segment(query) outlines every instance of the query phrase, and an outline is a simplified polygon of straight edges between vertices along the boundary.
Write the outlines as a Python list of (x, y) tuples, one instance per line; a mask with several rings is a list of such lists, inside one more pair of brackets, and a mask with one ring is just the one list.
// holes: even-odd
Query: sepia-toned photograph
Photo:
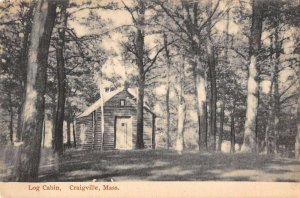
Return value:
[[(300, 0), (56, 0), (0, 0), (0, 183), (19, 182), (83, 182), (68, 187), (70, 191), (98, 190), (97, 183), (104, 182), (112, 183), (149, 181), (162, 182), (178, 181), (211, 182), (251, 182), (300, 183)], [(26, 186), (28, 191), (49, 190), (62, 190), (56, 185)], [(101, 185), (102, 190), (123, 190), (117, 185)], [(85, 182), (94, 182), (95, 186), (84, 187)]]

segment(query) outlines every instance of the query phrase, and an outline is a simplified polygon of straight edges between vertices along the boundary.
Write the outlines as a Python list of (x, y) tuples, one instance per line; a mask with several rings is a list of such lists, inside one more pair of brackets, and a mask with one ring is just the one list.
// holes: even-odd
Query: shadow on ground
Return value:
[(222, 153), (208, 154), (200, 154), (196, 152), (185, 152), (180, 155), (173, 151), (159, 150), (121, 151), (112, 151), (106, 152), (73, 150), (65, 152), (64, 156), (57, 160), (42, 160), (40, 171), (40, 181), (120, 181), (194, 181), (265, 181), (288, 182), (300, 182), (300, 162), (291, 159), (279, 158), (275, 159), (269, 156), (263, 155), (236, 153), (238, 154), (226, 154)]

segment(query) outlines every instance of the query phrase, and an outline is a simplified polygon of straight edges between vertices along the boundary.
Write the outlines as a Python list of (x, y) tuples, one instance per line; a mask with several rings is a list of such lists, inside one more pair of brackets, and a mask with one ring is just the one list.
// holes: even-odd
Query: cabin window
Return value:
[(125, 101), (126, 100), (122, 99), (120, 101), (120, 106), (125, 106)]

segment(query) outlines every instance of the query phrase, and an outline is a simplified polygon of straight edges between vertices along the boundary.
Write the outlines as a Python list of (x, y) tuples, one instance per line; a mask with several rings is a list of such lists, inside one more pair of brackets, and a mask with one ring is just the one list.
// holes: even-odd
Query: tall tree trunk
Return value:
[(184, 127), (186, 115), (185, 107), (184, 94), (184, 72), (184, 62), (183, 65), (180, 69), (179, 80), (178, 93), (178, 103), (179, 101), (178, 108), (178, 124), (176, 142), (176, 151), (180, 153), (183, 151), (184, 147)]
[[(225, 102), (225, 93), (224, 88), (222, 89), (220, 89), (220, 96), (221, 94), (220, 101), (221, 105), (220, 118), (220, 123), (219, 136), (218, 147), (218, 151), (221, 151), (222, 147), (222, 141), (224, 129), (224, 120)], [(225, 64), (228, 64), (229, 67), (230, 63), (228, 60), (228, 56), (229, 40), (229, 26), (230, 10), (228, 9), (226, 13), (226, 31), (225, 44), (226, 44), (225, 48), (225, 52), (224, 56), (225, 60)]]
[(8, 103), (9, 107), (8, 105), (9, 109), (8, 108), (9, 115), (9, 127), (8, 125), (9, 131), (9, 136), (10, 142), (13, 146), (13, 136), (14, 132), (13, 128), (15, 127), (13, 127), (14, 117), (13, 106), (12, 95), (10, 90), (8, 90), (9, 104)]
[(176, 151), (180, 153), (184, 148), (184, 131), (185, 115), (185, 105), (183, 101), (182, 103), (178, 105), (178, 126), (176, 140)]
[(56, 118), (56, 94), (54, 94), (54, 95), (51, 99), (51, 105), (52, 103), (51, 108), (52, 108), (51, 111), (51, 116), (52, 114), (51, 119), (52, 119), (51, 122), (52, 125), (51, 136), (52, 137), (51, 144), (52, 149), (54, 149), (55, 135)]
[[(204, 139), (204, 144), (206, 152), (208, 149), (208, 137), (209, 139), (208, 134), (209, 136), (208, 131), (208, 120), (209, 122), (208, 117), (208, 107), (206, 102), (204, 109), (205, 109), (205, 124)], [(206, 89), (207, 91), (207, 86)]]
[(66, 120), (67, 124), (67, 146), (70, 147), (71, 145), (71, 122), (68, 118), (68, 120)]
[(46, 0), (39, 0), (37, 4), (33, 20), (33, 24), (31, 34), (28, 59), (26, 91), (26, 96), (24, 106), (22, 113), (22, 143), (18, 157), (16, 172), (16, 181), (26, 181), (28, 182), (37, 181), (38, 177), (38, 172), (40, 157), (41, 140), (44, 115), (45, 100), (44, 96), (46, 88), (46, 72), (48, 59), (48, 55), (51, 35), (53, 28), (56, 15), (56, 5), (54, 1)]
[(265, 131), (265, 150), (266, 154), (269, 154), (270, 152), (270, 142), (269, 138), (270, 136), (270, 132), (272, 128), (273, 122), (272, 124), (273, 112), (273, 98), (272, 94), (273, 90), (273, 76), (272, 79), (269, 92), (269, 99), (267, 121)]
[(281, 50), (281, 45), (279, 39), (279, 32), (278, 28), (280, 27), (276, 27), (275, 30), (275, 55), (274, 74), (274, 152), (276, 156), (278, 154), (278, 150), (279, 128), (280, 108), (280, 103), (279, 84), (279, 69), (280, 59), (279, 61)]
[[(19, 106), (18, 111), (18, 116), (17, 125), (16, 138), (16, 142), (20, 142), (21, 140), (21, 139), (22, 125), (21, 127), (22, 119), (21, 121), (22, 115), (21, 117), (22, 110), (24, 103), (23, 101), (25, 100), (22, 100), (22, 104)], [(25, 94), (22, 95), (24, 95), (23, 98), (25, 98)]]
[[(216, 75), (216, 68), (215, 70), (216, 64), (216, 59), (215, 52), (211, 36), (211, 19), (208, 19), (208, 23), (207, 30), (208, 34), (206, 42), (207, 60), (209, 70), (209, 74), (210, 86), (211, 87), (210, 92), (210, 120), (210, 141), (209, 146), (210, 144), (210, 150), (215, 151), (216, 149), (216, 132), (217, 128), (216, 123), (216, 115), (217, 105), (216, 107), (217, 100), (217, 96)], [(212, 2), (208, 3), (209, 15), (213, 14), (212, 13)]]
[[(265, 130), (265, 152), (267, 155), (270, 154), (270, 133), (272, 129), (273, 123), (273, 115), (274, 117), (273, 108), (273, 91), (274, 77), (275, 76), (271, 75), (271, 83), (268, 95), (269, 99), (268, 103), (267, 120)], [(274, 64), (273, 63), (273, 56), (274, 52), (273, 47), (273, 40), (271, 36), (270, 39), (270, 52), (269, 57), (270, 65)]]
[(235, 153), (235, 126), (234, 128), (235, 123), (234, 119), (234, 115), (231, 115), (231, 133), (230, 131), (231, 135), (231, 147), (230, 151), (231, 153)]
[(101, 90), (100, 89), (101, 99), (102, 97), (101, 102), (101, 151), (105, 150), (104, 149), (104, 141), (105, 125), (104, 109), (104, 97), (103, 90), (104, 92), (103, 86)]
[(193, 81), (195, 88), (196, 105), (198, 122), (198, 141), (199, 151), (207, 150), (207, 121), (206, 90), (206, 70), (205, 65), (201, 64), (200, 55), (199, 51), (201, 44), (197, 43), (197, 38), (200, 42), (201, 37), (197, 28), (198, 26), (198, 2), (194, 2), (192, 10), (193, 16), (192, 18), (190, 8), (190, 3), (186, 1), (183, 1), (183, 5), (186, 11), (184, 15), (184, 19), (186, 28), (190, 33), (193, 39), (190, 47), (194, 57), (193, 58), (192, 73), (193, 71)]
[[(255, 124), (256, 122), (255, 129), (255, 138), (256, 146), (255, 151), (258, 152), (259, 152), (259, 141), (258, 137), (259, 129), (259, 125), (258, 121), (260, 118), (260, 112), (259, 114), (260, 106), (260, 85), (261, 81), (259, 76), (257, 80), (258, 85), (257, 83), (258, 87), (257, 98), (257, 114)], [(260, 72), (258, 68), (258, 77), (260, 74)]]
[(75, 149), (76, 147), (76, 128), (75, 121), (73, 121), (73, 131), (72, 129), (73, 135), (73, 145)]
[(144, 143), (143, 136), (144, 132), (143, 121), (143, 116), (144, 94), (145, 78), (144, 65), (144, 22), (145, 8), (145, 4), (144, 0), (139, 0), (138, 3), (138, 9), (137, 28), (136, 36), (135, 40), (136, 50), (136, 60), (139, 72), (138, 88), (137, 109), (137, 131), (136, 146), (135, 144), (136, 149), (143, 149), (144, 147)]
[(55, 134), (54, 145), (54, 152), (58, 153), (60, 156), (63, 152), (63, 129), (65, 102), (66, 98), (65, 94), (66, 90), (66, 82), (65, 65), (64, 56), (65, 36), (65, 32), (67, 24), (67, 12), (66, 14), (67, 1), (65, 0), (60, 4), (61, 9), (60, 16), (58, 22), (58, 38), (56, 48), (57, 69), (58, 91), (57, 107), (56, 112)]
[[(300, 160), (300, 79), (297, 81), (299, 81), (298, 86), (299, 86), (298, 91), (298, 97), (297, 114), (297, 131), (295, 145), (295, 158), (298, 160)], [(300, 67), (298, 64), (298, 77), (300, 74)]]
[(245, 126), (244, 139), (243, 144), (241, 150), (244, 152), (256, 152), (256, 140), (255, 136), (256, 120), (257, 113), (258, 97), (257, 99), (258, 93), (258, 65), (257, 61), (261, 45), (261, 36), (262, 30), (263, 14), (262, 9), (263, 5), (263, 0), (253, 0), (252, 12), (252, 22), (250, 40), (250, 48), (249, 52), (250, 58), (250, 62), (248, 68), (248, 72), (247, 95), (247, 104), (246, 117)]
[(167, 86), (166, 101), (166, 107), (167, 119), (166, 117), (167, 121), (167, 149), (171, 148), (170, 147), (170, 110), (169, 99), (170, 93), (169, 82)]
[(138, 86), (138, 91), (137, 108), (137, 134), (136, 145), (136, 149), (142, 149), (144, 148), (143, 131), (143, 112), (144, 88), (144, 82), (140, 81), (139, 85)]
[(235, 152), (235, 111), (236, 103), (236, 99), (234, 99), (232, 112), (231, 113), (231, 127), (230, 131), (231, 147), (230, 152), (233, 153)]
[[(100, 103), (101, 101), (100, 109), (101, 109), (100, 113), (101, 129), (101, 143), (100, 150), (103, 151), (104, 141), (105, 124), (104, 107), (104, 103), (105, 99), (104, 96), (104, 92), (103, 79), (102, 68), (100, 68), (100, 70), (98, 74), (97, 81), (98, 79), (98, 85), (100, 96)], [(94, 142), (95, 140), (95, 132), (94, 134)], [(96, 122), (96, 119), (94, 119), (93, 122)], [(96, 116), (97, 118), (97, 115)]]
[[(95, 149), (99, 149), (98, 145), (97, 147), (97, 142), (100, 141), (100, 150), (103, 151), (104, 149), (104, 141), (105, 125), (104, 106), (104, 100), (105, 102), (104, 93), (105, 93), (103, 81), (103, 76), (102, 69), (101, 67), (96, 76), (94, 76), (95, 80), (97, 81), (97, 85), (99, 90), (100, 98), (100, 110), (101, 111), (96, 111), (92, 112), (93, 117), (92, 118), (93, 143), (93, 148)], [(97, 113), (99, 112), (100, 116), (100, 137), (98, 133), (96, 133), (97, 119)]]
[(20, 73), (21, 81), (23, 82), (22, 85), (23, 90), (21, 103), (18, 109), (17, 131), (16, 134), (16, 142), (17, 142), (21, 141), (22, 123), (22, 118), (21, 113), (22, 115), (22, 110), (24, 107), (25, 96), (26, 78), (27, 70), (26, 72), (27, 64), (28, 50), (29, 36), (31, 32), (33, 10), (35, 5), (32, 1), (31, 4), (27, 14), (26, 13), (26, 18), (25, 22), (26, 22), (23, 40), (22, 41), (21, 53), (20, 62)]
[(210, 79), (210, 83), (211, 87), (210, 92), (211, 90), (210, 105), (210, 140), (211, 150), (214, 151), (216, 150), (216, 129), (217, 131), (216, 122), (216, 111), (217, 93), (216, 80), (215, 61), (214, 51), (212, 43), (210, 39), (209, 38), (207, 49), (208, 60), (208, 64)]
[(167, 149), (171, 148), (170, 147), (170, 107), (169, 103), (170, 99), (170, 67), (171, 63), (170, 62), (170, 58), (169, 51), (167, 47), (168, 43), (167, 40), (167, 36), (168, 35), (164, 34), (164, 44), (166, 56), (167, 62), (167, 82), (166, 99), (166, 111), (167, 117), (166, 115), (167, 123)]
[(152, 120), (152, 149), (155, 149), (156, 147), (156, 136), (155, 132), (156, 130), (156, 126), (155, 121), (156, 117), (157, 116), (153, 115)]
[(225, 106), (224, 102), (221, 102), (221, 106), (220, 119), (220, 123), (219, 136), (218, 147), (218, 151), (221, 151), (222, 141), (223, 136), (224, 124), (224, 116)]
[(15, 127), (13, 127), (14, 123), (14, 114), (12, 105), (10, 105), (10, 111), (9, 109), (10, 119), (9, 125), (10, 137), (10, 141), (13, 146), (13, 136), (14, 132), (13, 128)]
[(45, 144), (46, 129), (46, 120), (44, 117), (43, 124), (43, 128), (42, 141), (42, 148), (44, 148)]
[(195, 91), (196, 99), (197, 112), (199, 140), (198, 139), (199, 150), (202, 151), (206, 151), (207, 149), (207, 120), (206, 91), (206, 77), (205, 66), (199, 64), (199, 59), (198, 55), (195, 55), (194, 59), (193, 72), (193, 76), (196, 93)]

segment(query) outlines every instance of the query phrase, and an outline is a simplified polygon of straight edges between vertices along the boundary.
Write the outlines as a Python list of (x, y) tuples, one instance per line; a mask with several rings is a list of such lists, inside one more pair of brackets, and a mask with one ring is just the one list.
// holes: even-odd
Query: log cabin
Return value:
[[(136, 89), (130, 88), (125, 86), (113, 91), (104, 90), (106, 91), (103, 95), (104, 131), (102, 135), (101, 126), (101, 110), (102, 102), (101, 98), (89, 107), (82, 113), (76, 117), (76, 132), (77, 146), (83, 149), (108, 150), (130, 150), (135, 148), (137, 129), (137, 121), (136, 117), (137, 111), (137, 98)], [(148, 105), (144, 104), (144, 132), (143, 137), (145, 148), (155, 148), (155, 115)]]

